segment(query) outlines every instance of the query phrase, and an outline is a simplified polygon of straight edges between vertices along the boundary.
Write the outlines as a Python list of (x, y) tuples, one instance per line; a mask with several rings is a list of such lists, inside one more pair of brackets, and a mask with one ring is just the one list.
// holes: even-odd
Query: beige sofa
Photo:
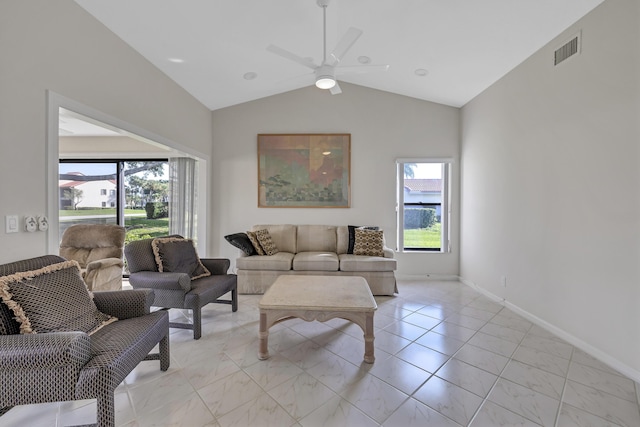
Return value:
[(249, 256), (242, 253), (236, 261), (238, 292), (245, 294), (263, 294), (280, 275), (335, 275), (360, 276), (366, 279), (374, 295), (394, 295), (397, 291), (395, 275), (397, 264), (392, 250), (384, 247), (384, 257), (348, 254), (349, 231), (347, 226), (278, 224), (280, 225), (253, 225), (252, 231), (267, 229), (279, 252), (273, 255), (255, 255)]

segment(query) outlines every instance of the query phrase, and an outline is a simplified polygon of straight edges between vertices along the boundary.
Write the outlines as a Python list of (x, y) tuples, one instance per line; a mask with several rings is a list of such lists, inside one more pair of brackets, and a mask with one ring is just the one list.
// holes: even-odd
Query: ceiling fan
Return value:
[(343, 59), (345, 55), (362, 34), (362, 30), (351, 27), (337, 44), (333, 51), (327, 57), (326, 40), (326, 9), (330, 0), (316, 0), (317, 5), (323, 9), (323, 61), (319, 66), (310, 59), (301, 57), (277, 46), (273, 45), (268, 45), (267, 50), (275, 54), (305, 66), (314, 70), (315, 80), (315, 85), (321, 89), (329, 89), (332, 95), (341, 94), (341, 90), (336, 79), (336, 74), (359, 73), (379, 71), (388, 71), (388, 65), (369, 65), (342, 67), (338, 66), (339, 62)]

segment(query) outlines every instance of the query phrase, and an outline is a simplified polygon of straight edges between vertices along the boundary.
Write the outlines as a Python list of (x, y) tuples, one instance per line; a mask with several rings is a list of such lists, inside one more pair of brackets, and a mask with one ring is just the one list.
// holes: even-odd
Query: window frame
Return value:
[[(429, 253), (434, 254), (451, 252), (450, 232), (451, 222), (451, 180), (453, 164), (453, 159), (449, 158), (400, 158), (396, 160), (397, 190), (396, 205), (396, 251), (406, 253)], [(431, 203), (405, 203), (404, 192), (404, 168), (405, 164), (419, 164), (421, 163), (441, 164), (442, 168), (442, 179), (441, 200), (440, 204), (441, 210), (441, 240), (439, 249), (421, 248), (405, 248), (404, 243), (404, 224), (405, 206), (420, 206), (431, 205)]]
[[(165, 162), (168, 164), (169, 158), (127, 158), (106, 158), (102, 159), (80, 158), (58, 158), (58, 164), (65, 163), (100, 163), (109, 164), (113, 163), (116, 167), (116, 188), (109, 191), (108, 189), (100, 189), (101, 195), (103, 191), (108, 195), (110, 191), (115, 193), (115, 202), (108, 203), (108, 201), (102, 201), (102, 208), (116, 207), (116, 225), (125, 226), (125, 218), (124, 213), (126, 196), (124, 182), (125, 162)], [(58, 200), (58, 209), (60, 209), (60, 205)], [(106, 206), (108, 204), (113, 206)]]

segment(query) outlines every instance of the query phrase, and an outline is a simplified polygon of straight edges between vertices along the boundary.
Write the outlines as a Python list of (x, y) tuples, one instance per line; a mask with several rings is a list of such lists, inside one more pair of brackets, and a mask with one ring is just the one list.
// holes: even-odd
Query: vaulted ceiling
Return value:
[[(339, 66), (359, 66), (368, 58), (371, 64), (389, 64), (388, 71), (337, 75), (338, 80), (416, 98), (458, 107), (468, 102), (604, 0), (331, 0), (326, 11), (326, 43), (329, 54), (351, 26), (364, 32), (340, 62)], [(313, 70), (268, 51), (266, 47), (272, 44), (316, 63), (323, 61), (323, 10), (312, 0), (76, 0), (76, 2), (211, 110), (222, 108), (314, 84)]]

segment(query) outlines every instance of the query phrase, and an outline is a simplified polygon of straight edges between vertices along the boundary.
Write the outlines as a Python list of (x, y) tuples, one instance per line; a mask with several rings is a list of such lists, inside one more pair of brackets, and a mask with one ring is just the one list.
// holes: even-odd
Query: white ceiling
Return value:
[[(327, 47), (330, 52), (350, 26), (363, 30), (363, 34), (340, 64), (346, 66), (359, 65), (358, 56), (369, 56), (372, 64), (390, 64), (387, 72), (338, 76), (341, 81), (457, 107), (465, 104), (604, 0), (332, 0), (327, 10)], [(322, 9), (311, 0), (77, 0), (75, 1), (205, 105), (213, 110), (311, 85), (314, 81), (311, 70), (267, 51), (266, 47), (271, 43), (303, 57), (312, 57), (316, 63), (322, 62)], [(257, 78), (248, 81), (242, 77), (249, 72), (257, 73)], [(416, 76), (415, 69), (428, 70), (427, 76)], [(185, 61), (181, 63), (170, 62), (176, 58)]]

